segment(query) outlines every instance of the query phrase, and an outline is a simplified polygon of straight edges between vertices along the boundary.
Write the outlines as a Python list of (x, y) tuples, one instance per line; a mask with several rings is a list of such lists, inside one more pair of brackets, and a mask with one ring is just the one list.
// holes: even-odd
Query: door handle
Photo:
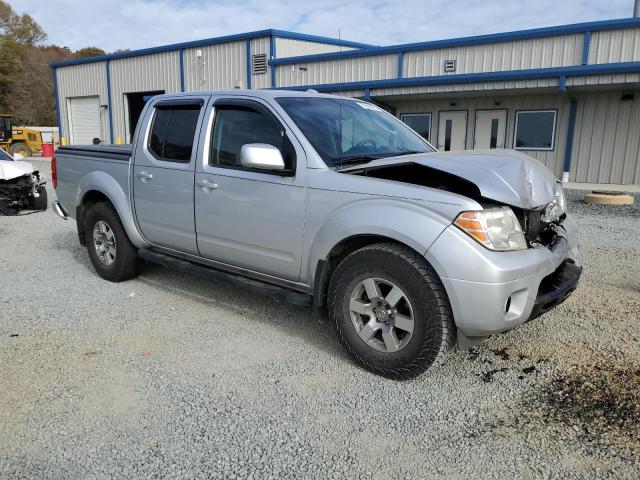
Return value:
[(142, 180), (142, 182), (145, 182), (153, 178), (153, 175), (147, 171), (143, 170), (136, 173), (136, 176)]
[(207, 191), (211, 189), (216, 189), (218, 188), (218, 184), (213, 182), (206, 179), (202, 179), (204, 180), (200, 180), (196, 181), (196, 185), (197, 185)]

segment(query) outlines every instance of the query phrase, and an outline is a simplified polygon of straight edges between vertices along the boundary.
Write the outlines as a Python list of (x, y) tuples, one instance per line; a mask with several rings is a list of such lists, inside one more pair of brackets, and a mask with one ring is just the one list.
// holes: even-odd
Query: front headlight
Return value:
[(525, 237), (520, 224), (513, 211), (508, 207), (501, 208), (468, 212), (464, 212), (459, 215), (454, 222), (455, 225), (487, 248), (497, 251), (506, 251), (526, 249), (527, 245)]
[(557, 183), (555, 193), (554, 200), (550, 203), (546, 207), (542, 216), (542, 220), (547, 223), (549, 223), (560, 218), (566, 211), (566, 199), (564, 193), (563, 188), (561, 183)]

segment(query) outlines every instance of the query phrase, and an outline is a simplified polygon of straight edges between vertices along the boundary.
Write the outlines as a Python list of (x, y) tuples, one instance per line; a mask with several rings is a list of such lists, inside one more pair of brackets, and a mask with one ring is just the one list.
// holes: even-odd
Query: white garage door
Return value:
[(92, 144), (94, 138), (100, 138), (102, 141), (99, 96), (89, 97), (69, 98), (69, 105), (70, 127), (70, 144), (83, 145)]

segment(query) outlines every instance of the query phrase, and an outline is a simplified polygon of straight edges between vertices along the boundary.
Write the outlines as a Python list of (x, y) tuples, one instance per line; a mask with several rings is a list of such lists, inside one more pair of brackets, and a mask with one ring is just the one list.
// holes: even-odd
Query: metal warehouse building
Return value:
[(392, 112), (442, 150), (516, 148), (542, 161), (559, 176), (574, 182), (640, 184), (640, 17), (383, 47), (275, 30), (267, 30), (52, 64), (60, 134), (71, 144), (90, 143), (95, 136), (108, 143), (129, 142), (145, 101), (158, 93), (243, 88), (309, 89), (367, 99)]

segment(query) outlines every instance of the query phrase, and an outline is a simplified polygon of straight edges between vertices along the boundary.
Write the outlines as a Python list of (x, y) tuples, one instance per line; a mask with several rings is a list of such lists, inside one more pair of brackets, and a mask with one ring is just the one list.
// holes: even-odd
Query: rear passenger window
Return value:
[(157, 108), (151, 131), (148, 147), (155, 157), (161, 160), (183, 163), (189, 163), (191, 158), (198, 119), (200, 111), (200, 106), (187, 105), (189, 106), (178, 106)]
[(295, 155), (293, 147), (286, 136), (284, 129), (273, 117), (259, 110), (246, 106), (217, 105), (216, 108), (214, 129), (212, 135), (210, 158), (209, 163), (213, 166), (224, 166), (242, 168), (240, 160), (241, 147), (246, 144), (257, 143), (269, 144), (279, 149), (285, 161), (285, 169), (294, 169)]

